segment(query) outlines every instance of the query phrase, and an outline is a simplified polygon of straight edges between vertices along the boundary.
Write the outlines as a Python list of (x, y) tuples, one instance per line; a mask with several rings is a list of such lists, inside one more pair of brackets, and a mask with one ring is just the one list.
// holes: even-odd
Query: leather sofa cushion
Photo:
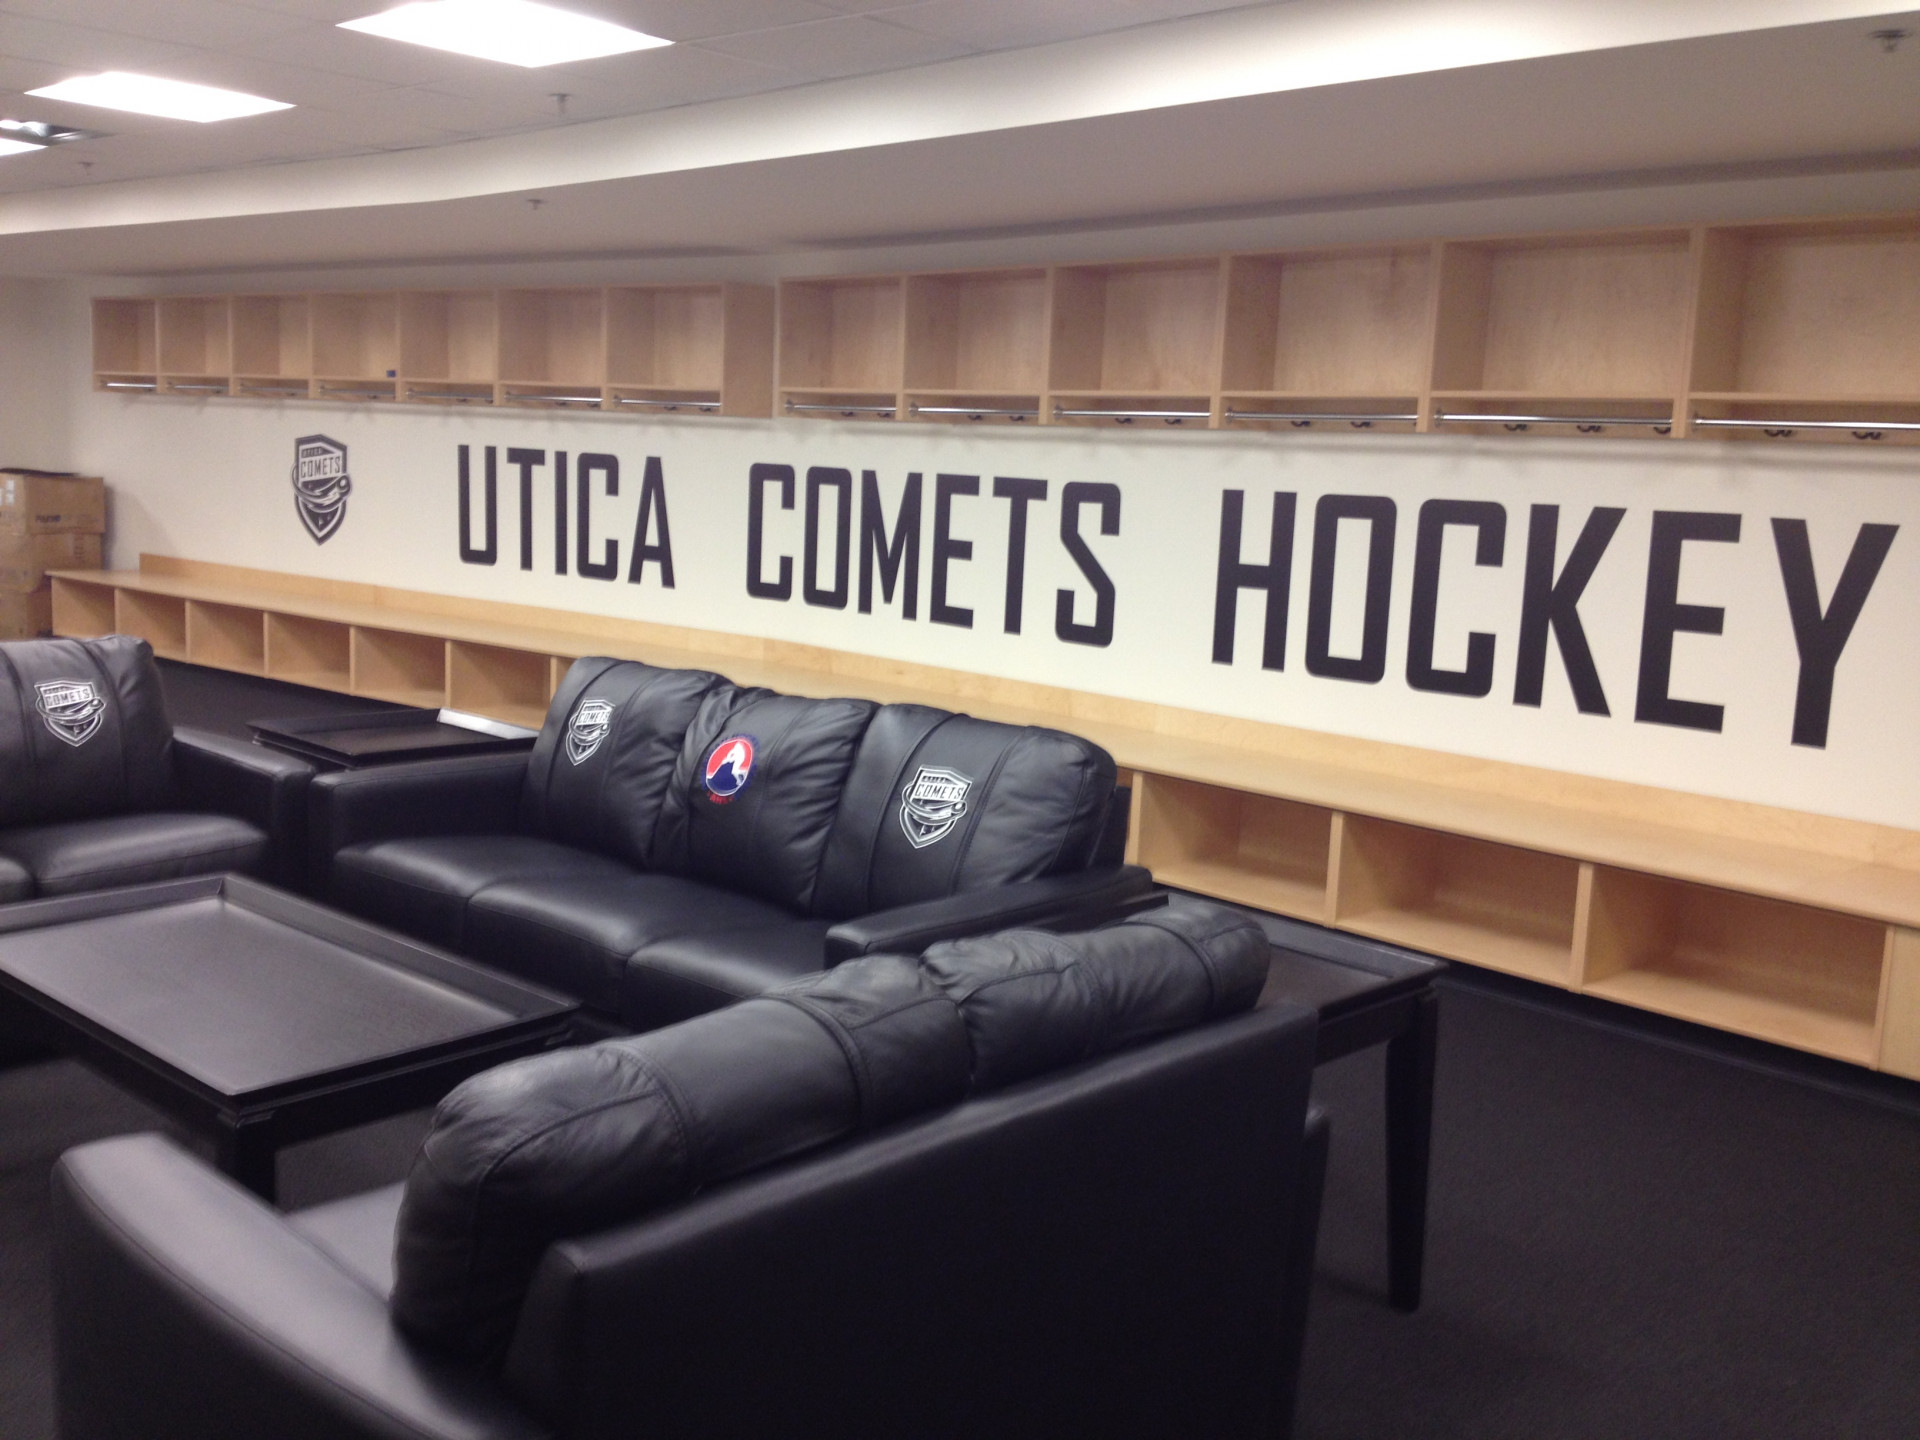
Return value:
[(0, 903), (10, 903), (32, 897), (34, 889), (32, 877), (24, 867), (4, 855), (0, 855)]
[(392, 1293), (394, 1274), (393, 1250), (397, 1216), (405, 1186), (397, 1183), (286, 1215), (288, 1223), (384, 1300)]
[(837, 919), (1086, 868), (1098, 843), (1115, 788), (1115, 762), (1102, 748), (1060, 731), (1002, 724), (922, 706), (889, 704), (876, 713), (861, 742), (830, 837), (813, 906), (814, 913)]
[(0, 831), (0, 853), (26, 870), (33, 878), (35, 893), (44, 897), (223, 871), (260, 872), (266, 863), (270, 841), (264, 832), (243, 821), (224, 815), (160, 812), (68, 821)]
[(762, 901), (673, 876), (633, 872), (603, 861), (574, 872), (499, 881), (480, 890), (469, 903), (462, 938), (463, 951), (482, 962), (559, 989), (608, 1014), (618, 1012), (628, 957), (645, 945), (673, 936), (792, 923), (792, 916)]
[(783, 918), (776, 922), (687, 933), (662, 938), (642, 946), (626, 960), (619, 1001), (618, 1018), (635, 1030), (651, 1030), (749, 998), (825, 969), (826, 920)]
[(591, 657), (576, 661), (561, 684), (530, 758), (522, 803), (522, 826), (527, 832), (645, 866), (655, 825), (675, 770), (686, 733), (707, 693), (726, 683), (709, 672), (658, 668), (637, 662)]
[(577, 877), (586, 874), (621, 877), (629, 872), (617, 862), (537, 837), (516, 835), (454, 835), (365, 842), (344, 847), (332, 859), (330, 898), (354, 913), (434, 943), (456, 948), (463, 945), (469, 900), (486, 886), (508, 880)]
[(165, 808), (172, 801), (171, 736), (159, 675), (148, 643), (131, 637), (111, 636), (95, 639), (39, 639), (0, 644), (0, 773), (8, 777), (0, 789), (0, 826), (17, 826)]
[(986, 1091), (1209, 1020), (1251, 1009), (1266, 981), (1268, 946), (1263, 932), (1251, 918), (1219, 907), (1197, 904), (1179, 911), (1156, 910), (1093, 932), (1065, 936), (1036, 931), (1015, 931), (933, 945), (922, 958), (921, 967), (954, 1001), (965, 1021), (973, 1056), (972, 1091)]
[(727, 686), (710, 692), (688, 730), (655, 836), (650, 868), (695, 879), (772, 902), (796, 913), (810, 913), (823, 853), (858, 744), (876, 708), (871, 702), (843, 699), (819, 700)]
[(653, 1033), (517, 1061), (466, 1081), (441, 1104), (406, 1185), (397, 1227), (392, 1312), (403, 1329), (428, 1344), (498, 1363), (538, 1256), (557, 1237), (587, 1233), (687, 1198), (711, 1185), (916, 1111), (957, 1101), (963, 1095), (968, 1067), (966, 1035), (952, 1003), (906, 958), (869, 956), (787, 989)]

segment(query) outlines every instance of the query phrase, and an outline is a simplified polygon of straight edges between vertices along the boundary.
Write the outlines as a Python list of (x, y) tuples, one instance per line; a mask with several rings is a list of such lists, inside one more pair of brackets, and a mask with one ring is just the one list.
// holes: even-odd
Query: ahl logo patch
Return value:
[(942, 767), (922, 766), (903, 794), (900, 819), (903, 831), (915, 849), (924, 848), (944, 838), (967, 813), (967, 798), (973, 782), (970, 778)]
[(347, 447), (323, 434), (296, 439), (296, 458), (292, 479), (298, 513), (302, 523), (316, 542), (323, 544), (337, 532), (344, 520), (351, 483), (347, 468)]
[(610, 731), (614, 708), (611, 703), (601, 699), (590, 698), (582, 701), (571, 718), (566, 737), (566, 748), (569, 759), (576, 767), (595, 753)]
[(714, 803), (724, 804), (737, 796), (746, 786), (752, 774), (756, 753), (756, 743), (752, 736), (736, 735), (722, 740), (711, 751), (704, 767), (704, 783)]
[(77, 747), (91, 739), (102, 726), (105, 704), (90, 680), (54, 680), (38, 683), (36, 705), (49, 732), (66, 744)]

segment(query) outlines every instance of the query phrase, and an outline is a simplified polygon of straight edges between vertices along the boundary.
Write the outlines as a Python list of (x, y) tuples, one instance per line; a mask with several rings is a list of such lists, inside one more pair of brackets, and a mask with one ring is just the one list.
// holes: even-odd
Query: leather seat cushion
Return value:
[(628, 870), (617, 862), (537, 837), (504, 834), (421, 837), (361, 843), (345, 847), (333, 856), (330, 897), (355, 913), (440, 945), (462, 947), (469, 900), (486, 886), (509, 880), (558, 878), (583, 874), (626, 875)]
[(393, 1241), (405, 1184), (397, 1183), (287, 1215), (288, 1223), (335, 1259), (339, 1264), (385, 1300), (391, 1294), (394, 1280)]
[(267, 835), (255, 826), (225, 815), (159, 812), (70, 821), (0, 831), (0, 853), (30, 872), (38, 895), (51, 896), (222, 871), (258, 872), (265, 864), (269, 843)]
[(611, 864), (609, 869), (578, 867), (574, 872), (505, 881), (487, 886), (469, 901), (462, 950), (480, 961), (572, 994), (591, 1007), (610, 1014), (618, 1012), (629, 955), (671, 937), (806, 924), (767, 902), (673, 876), (644, 874)]
[(34, 886), (31, 874), (17, 862), (0, 854), (0, 903), (9, 903), (30, 898), (34, 895)]
[(87, 639), (42, 639), (11, 641), (0, 647), (0, 770), (8, 778), (0, 787), (0, 826), (16, 827), (167, 808), (173, 795), (172, 736), (160, 677), (149, 643), (126, 635)]
[(466, 1081), (441, 1102), (407, 1183), (395, 1239), (396, 1275), (391, 1311), (404, 1329), (439, 1346), (496, 1361), (506, 1344), (535, 1264), (552, 1241), (598, 1230), (689, 1197), (716, 1184), (865, 1130), (961, 1100), (969, 1070), (966, 1034), (953, 1004), (908, 958), (875, 955), (767, 996), (663, 1030), (515, 1061)]
[(675, 935), (644, 945), (626, 961), (619, 1003), (620, 1020), (637, 1030), (649, 1030), (749, 998), (825, 969), (826, 920), (784, 919), (775, 923)]

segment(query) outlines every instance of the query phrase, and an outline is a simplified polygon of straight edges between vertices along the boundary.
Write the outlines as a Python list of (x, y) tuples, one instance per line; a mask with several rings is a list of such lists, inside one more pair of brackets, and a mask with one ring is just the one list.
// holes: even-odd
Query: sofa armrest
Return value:
[(917, 954), (933, 943), (1016, 927), (1064, 930), (1087, 929), (1166, 902), (1166, 897), (1144, 867), (1123, 865), (1001, 886), (876, 912), (837, 924), (826, 932), (825, 957), (829, 966), (860, 955), (879, 953)]
[(533, 1440), (551, 1433), (500, 1393), (490, 1376), (419, 1353), (392, 1327), (384, 1299), (295, 1231), (277, 1212), (158, 1135), (135, 1135), (90, 1144), (66, 1153), (53, 1172), (53, 1220), (60, 1433), (68, 1440), (221, 1440), (238, 1436), (300, 1436), (340, 1440)]
[(317, 776), (308, 792), (312, 877), (316, 893), (323, 893), (333, 855), (348, 845), (373, 840), (432, 834), (509, 833), (517, 828), (518, 807), (528, 762), (524, 752), (382, 765)]
[(306, 796), (315, 768), (304, 760), (208, 731), (178, 726), (173, 733), (173, 768), (177, 791), (186, 805), (243, 819), (267, 833), (270, 841), (270, 878), (284, 884), (297, 884), (304, 870), (306, 831)]

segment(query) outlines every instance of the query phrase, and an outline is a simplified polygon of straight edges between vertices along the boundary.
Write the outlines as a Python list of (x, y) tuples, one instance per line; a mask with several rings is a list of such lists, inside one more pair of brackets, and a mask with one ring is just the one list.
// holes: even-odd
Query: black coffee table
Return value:
[(461, 1080), (494, 1064), (566, 1042), (576, 1003), (251, 880), (229, 875), (169, 881), (0, 908), (0, 989), (33, 1007), (50, 1039), (214, 1140), (221, 1169), (271, 1200), (277, 1151), (284, 1145), (431, 1104)]
[(422, 708), (390, 708), (384, 710), (335, 715), (249, 721), (256, 743), (307, 759), (323, 769), (355, 769), (370, 765), (433, 758), (530, 750), (539, 732), (470, 716), (466, 724), (448, 723), (442, 716), (451, 712)]

